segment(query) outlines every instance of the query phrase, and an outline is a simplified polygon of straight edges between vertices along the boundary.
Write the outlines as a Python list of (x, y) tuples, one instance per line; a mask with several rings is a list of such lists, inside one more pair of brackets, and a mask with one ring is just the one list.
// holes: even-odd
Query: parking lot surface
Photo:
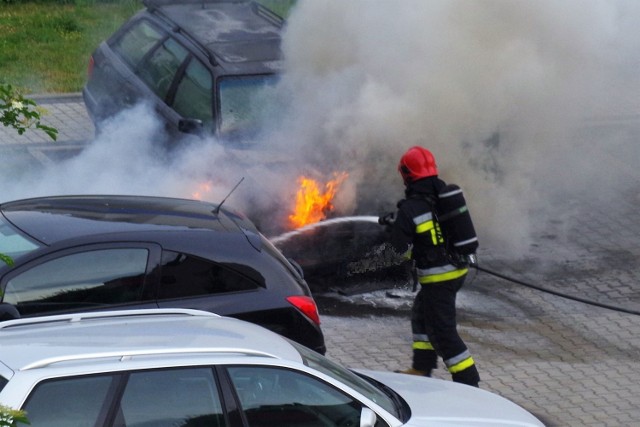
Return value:
[[(565, 219), (563, 226), (569, 237), (563, 244), (555, 240), (552, 231), (540, 237), (532, 254), (527, 260), (511, 259), (483, 246), (479, 254), (480, 266), (517, 280), (508, 281), (485, 272), (472, 271), (459, 297), (459, 329), (475, 359), (482, 378), (481, 387), (511, 399), (531, 411), (549, 426), (640, 426), (640, 223), (637, 210), (640, 199), (640, 184), (634, 158), (618, 158), (613, 155), (603, 160), (608, 166), (628, 171), (630, 182), (638, 182), (638, 188), (612, 205), (587, 198), (575, 201), (574, 217)], [(330, 292), (318, 296), (329, 356), (345, 365), (356, 368), (395, 370), (409, 367), (411, 352), (409, 313), (413, 293), (401, 283), (393, 283), (387, 289), (348, 296)], [(48, 110), (43, 122), (59, 129), (59, 142), (53, 143), (42, 133), (33, 130), (20, 137), (11, 129), (0, 128), (0, 146), (5, 167), (10, 167), (11, 159), (28, 158), (32, 167), (45, 163), (55, 162), (64, 147), (80, 147), (93, 138), (93, 129), (79, 94), (60, 96), (35, 96), (36, 101)], [(436, 377), (449, 380), (449, 376), (441, 366), (435, 373)], [(558, 249), (571, 241), (571, 248)]]

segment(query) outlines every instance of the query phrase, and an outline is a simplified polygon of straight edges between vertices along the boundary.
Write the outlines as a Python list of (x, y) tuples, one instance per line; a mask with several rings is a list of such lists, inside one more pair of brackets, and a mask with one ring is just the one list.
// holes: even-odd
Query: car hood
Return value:
[(357, 370), (361, 373), (383, 383), (393, 389), (407, 402), (411, 409), (411, 416), (405, 426), (414, 427), (448, 426), (483, 427), (493, 426), (502, 427), (545, 427), (540, 421), (520, 406), (496, 394), (478, 388), (443, 380), (394, 373)]

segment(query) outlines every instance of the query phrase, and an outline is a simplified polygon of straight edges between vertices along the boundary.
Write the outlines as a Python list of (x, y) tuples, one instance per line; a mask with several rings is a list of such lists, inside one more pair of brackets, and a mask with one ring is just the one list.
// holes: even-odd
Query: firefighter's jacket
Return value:
[(437, 283), (455, 279), (464, 276), (469, 268), (453, 265), (446, 249), (446, 243), (436, 218), (435, 207), (437, 200), (437, 194), (447, 184), (437, 177), (428, 177), (409, 184), (406, 189), (405, 194), (406, 198), (398, 202), (398, 209), (395, 221), (392, 226), (392, 244), (397, 251), (414, 261), (419, 283), (422, 284)]

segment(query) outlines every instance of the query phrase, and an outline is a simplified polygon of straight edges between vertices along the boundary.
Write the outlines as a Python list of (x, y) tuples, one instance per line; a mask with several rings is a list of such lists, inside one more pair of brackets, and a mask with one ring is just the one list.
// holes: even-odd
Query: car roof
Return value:
[(282, 59), (281, 44), (281, 31), (284, 21), (281, 17), (254, 1), (222, 0), (145, 0), (144, 3), (148, 11), (173, 24), (175, 30), (198, 42), (220, 62), (231, 64), (272, 61), (276, 62)]
[(218, 211), (218, 205), (202, 201), (162, 197), (103, 195), (83, 195), (81, 196), (57, 196), (36, 198), (13, 201), (0, 204), (0, 212), (15, 226), (39, 241), (49, 245), (60, 241), (79, 237), (121, 232), (144, 231), (169, 231), (194, 229), (258, 234), (257, 229), (245, 216), (225, 208)]
[(69, 367), (75, 363), (86, 365), (93, 363), (103, 364), (110, 361), (135, 360), (147, 357), (206, 356), (213, 361), (217, 356), (227, 359), (231, 356), (267, 358), (301, 362), (301, 356), (286, 339), (262, 327), (243, 321), (197, 310), (181, 309), (145, 309), (141, 310), (124, 310), (37, 317), (0, 322), (0, 363), (15, 371), (25, 371), (42, 368), (61, 366)]

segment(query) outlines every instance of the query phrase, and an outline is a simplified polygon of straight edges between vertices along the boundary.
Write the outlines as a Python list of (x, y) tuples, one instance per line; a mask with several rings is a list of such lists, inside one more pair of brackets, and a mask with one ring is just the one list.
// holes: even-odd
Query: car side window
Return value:
[(178, 298), (252, 290), (259, 288), (260, 284), (253, 279), (228, 266), (205, 260), (185, 254), (169, 251), (164, 251), (162, 257), (162, 265), (161, 282), (158, 300)]
[(160, 99), (165, 99), (178, 70), (188, 54), (187, 50), (172, 38), (168, 38), (164, 43), (156, 48), (147, 58), (143, 66), (139, 67), (139, 76)]
[[(32, 427), (108, 426), (115, 427), (227, 427), (217, 384), (212, 369), (197, 367), (134, 372), (129, 374), (101, 375), (47, 380), (37, 385), (27, 400), (23, 408)], [(121, 387), (124, 380), (124, 389), (120, 395), (114, 392)], [(111, 410), (110, 415), (105, 412)]]
[(112, 376), (101, 375), (88, 377), (58, 379), (43, 382), (36, 386), (23, 407), (26, 412), (31, 427), (58, 427), (81, 426), (95, 426), (113, 380)]
[(206, 130), (212, 131), (213, 117), (213, 99), (212, 90), (213, 86), (211, 73), (199, 60), (192, 58), (178, 86), (173, 103), (173, 109), (184, 118), (192, 118), (201, 120)]
[(184, 369), (158, 370), (132, 373), (127, 382), (113, 427), (151, 426), (156, 427), (222, 427), (227, 425), (223, 413), (221, 401), (212, 369), (208, 368), (188, 368)]
[(126, 63), (134, 69), (136, 69), (143, 58), (156, 44), (164, 38), (163, 33), (156, 29), (148, 22), (144, 20), (140, 20), (134, 24), (118, 39), (111, 46), (113, 50), (119, 54)]
[(359, 425), (362, 404), (352, 397), (326, 383), (307, 374), (282, 368), (249, 366), (228, 367), (229, 374), (238, 396), (244, 413), (250, 427), (306, 427), (355, 426)]
[(88, 251), (71, 254), (45, 262), (16, 275), (6, 282), (3, 302), (13, 304), (22, 315), (35, 314), (55, 311), (97, 307), (101, 306), (137, 302), (141, 300), (149, 251), (145, 248), (119, 248)]

